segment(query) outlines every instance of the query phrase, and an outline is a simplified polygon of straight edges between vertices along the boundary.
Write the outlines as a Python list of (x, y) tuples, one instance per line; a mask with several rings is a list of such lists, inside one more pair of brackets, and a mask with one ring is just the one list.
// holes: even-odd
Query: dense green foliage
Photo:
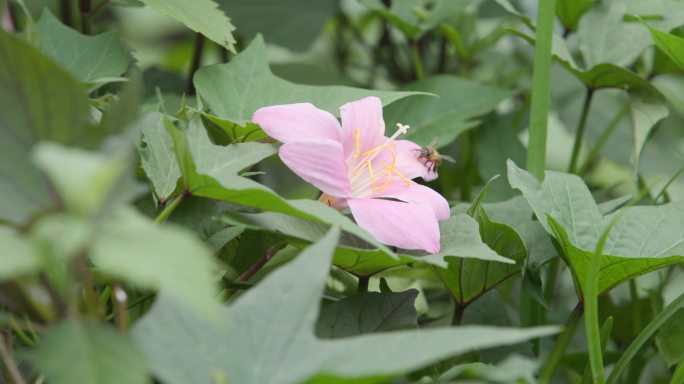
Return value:
[[(94, 0), (0, 0), (0, 383), (448, 383), (453, 382), (684, 383), (684, 2), (677, 0)], [(278, 157), (279, 145), (252, 118), (261, 107), (307, 102), (340, 118), (340, 105), (370, 96), (379, 97), (389, 135), (396, 123), (412, 126), (404, 138), (455, 158), (438, 166), (439, 178), (426, 184), (449, 200), (450, 217), (439, 222), (440, 251), (433, 254), (385, 245), (347, 211), (319, 202), (320, 192), (291, 172)], [(418, 230), (409, 220), (392, 225)]]

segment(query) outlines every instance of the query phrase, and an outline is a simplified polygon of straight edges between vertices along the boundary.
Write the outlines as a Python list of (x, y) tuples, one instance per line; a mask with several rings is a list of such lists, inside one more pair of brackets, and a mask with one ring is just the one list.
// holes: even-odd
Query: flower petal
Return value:
[(418, 159), (421, 147), (417, 144), (408, 140), (395, 140), (390, 147), (381, 151), (373, 160), (373, 167), (377, 169), (383, 169), (382, 163), (391, 165), (396, 155), (395, 169), (408, 179), (412, 179), (420, 177), (427, 181), (430, 176), (426, 165)]
[(450, 209), (448, 203), (444, 197), (437, 192), (430, 188), (413, 182), (408, 185), (401, 183), (393, 183), (387, 188), (378, 193), (376, 197), (384, 197), (393, 198), (410, 203), (417, 203), (429, 206), (432, 210), (437, 220), (444, 220), (450, 218)]
[(439, 253), (440, 245), (440, 233), (436, 218), (430, 207), (426, 205), (379, 199), (359, 198), (348, 199), (349, 207), (358, 224), (369, 232), (380, 242), (406, 249), (422, 249), (431, 253)]
[[(343, 144), (345, 151), (345, 158), (358, 150), (361, 153), (368, 151), (379, 145), (383, 142), (385, 127), (382, 112), (382, 104), (379, 98), (375, 97), (368, 97), (363, 99), (344, 104), (340, 109), (340, 113), (342, 122), (342, 132)], [(359, 146), (357, 149), (357, 134)]]
[(341, 128), (339, 123), (333, 115), (326, 111), (321, 110), (309, 103), (297, 103), (299, 104), (278, 105), (261, 108), (256, 111), (252, 117), (252, 121), (260, 125), (263, 130), (270, 136), (281, 142), (285, 143), (297, 140), (320, 139), (329, 139), (337, 141), (341, 141)]
[(351, 192), (350, 183), (346, 172), (341, 143), (326, 139), (317, 140), (305, 140), (295, 141), (283, 144), (279, 151), (279, 155), (283, 162), (296, 174), (322, 191), (333, 196), (349, 196)]

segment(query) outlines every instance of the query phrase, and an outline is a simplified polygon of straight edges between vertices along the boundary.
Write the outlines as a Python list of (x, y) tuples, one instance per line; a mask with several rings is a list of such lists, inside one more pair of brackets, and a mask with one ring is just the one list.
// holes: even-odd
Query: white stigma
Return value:
[(390, 139), (391, 140), (393, 140), (400, 135), (405, 134), (406, 134), (408, 130), (410, 127), (409, 125), (405, 125), (400, 123), (398, 123), (395, 125), (399, 128), (398, 129)]

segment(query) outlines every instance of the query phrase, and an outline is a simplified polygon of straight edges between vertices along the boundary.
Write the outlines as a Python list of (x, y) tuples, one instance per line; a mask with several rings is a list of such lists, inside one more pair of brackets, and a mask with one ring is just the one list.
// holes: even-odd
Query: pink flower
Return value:
[(395, 140), (397, 136), (406, 132), (408, 126), (398, 124), (399, 130), (391, 137), (384, 136), (385, 128), (382, 113), (382, 104), (376, 96), (344, 104), (341, 108), (341, 127), (335, 116), (308, 103), (270, 106), (257, 110), (252, 119), (270, 136), (284, 143), (280, 148), (279, 154), (283, 162), (300, 177), (324, 192), (321, 200), (338, 209), (349, 208), (357, 223), (381, 242), (406, 249), (422, 249), (433, 254), (439, 252), (440, 246), (439, 220), (447, 219), (450, 215), (448, 203), (439, 193), (410, 180), (417, 177), (430, 179), (435, 177), (418, 158), (420, 146), (408, 140)]

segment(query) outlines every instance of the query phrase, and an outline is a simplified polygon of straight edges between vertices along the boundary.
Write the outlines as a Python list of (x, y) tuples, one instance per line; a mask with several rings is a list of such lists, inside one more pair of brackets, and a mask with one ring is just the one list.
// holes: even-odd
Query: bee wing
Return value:
[(429, 145), (429, 147), (433, 147), (435, 146), (437, 142), (437, 138), (435, 137), (434, 136)]
[(456, 163), (456, 162), (451, 156), (447, 155), (440, 155), (440, 158), (443, 160), (445, 160), (452, 163)]

